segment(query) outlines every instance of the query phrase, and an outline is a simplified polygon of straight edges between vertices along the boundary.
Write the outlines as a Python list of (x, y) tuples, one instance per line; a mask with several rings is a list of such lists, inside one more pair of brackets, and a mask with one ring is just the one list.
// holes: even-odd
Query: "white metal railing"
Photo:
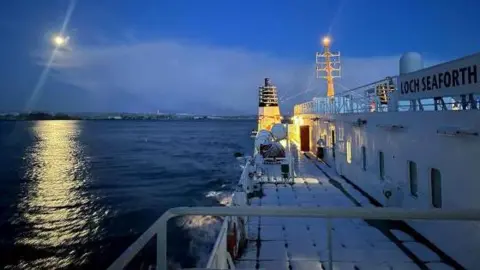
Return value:
[(151, 239), (156, 236), (157, 251), (156, 254), (156, 270), (167, 270), (167, 222), (174, 217), (189, 215), (235, 216), (265, 216), (288, 217), (296, 217), (327, 218), (327, 245), (329, 252), (329, 268), (332, 269), (332, 245), (331, 226), (330, 219), (335, 218), (353, 218), (387, 220), (451, 220), (480, 221), (480, 209), (464, 210), (444, 210), (440, 209), (422, 210), (410, 210), (394, 208), (326, 208), (313, 207), (309, 208), (301, 207), (179, 207), (168, 210), (124, 252), (113, 263), (108, 269), (113, 270), (125, 268), (128, 264), (147, 243)]
[[(382, 104), (378, 95), (377, 97), (376, 90), (377, 86), (386, 84), (388, 85), (393, 84), (397, 89), (398, 76), (390, 77), (377, 81), (336, 94), (332, 99), (326, 98), (315, 98), (311, 101), (300, 104), (294, 106), (294, 115), (303, 114), (326, 114), (349, 113), (374, 112), (383, 112), (389, 110), (388, 105)], [(398, 102), (394, 97), (394, 92), (387, 92), (388, 102)]]
[(463, 95), (451, 96), (440, 96), (436, 98), (427, 98), (412, 100), (399, 100), (398, 94), (395, 91), (387, 93), (388, 99), (388, 105), (382, 103), (376, 93), (376, 86), (389, 82), (391, 78), (393, 85), (398, 89), (399, 76), (391, 77), (343, 92), (336, 95), (331, 99), (325, 97), (315, 98), (311, 101), (299, 104), (294, 106), (294, 115), (307, 114), (326, 115), (346, 113), (356, 113), (379, 112), (400, 111), (398, 112), (413, 111), (477, 110), (480, 110), (480, 94), (474, 92), (472, 87), (472, 93)]
[(253, 165), (252, 166), (253, 158), (247, 158), (246, 163), (245, 161), (245, 166), (240, 177), (239, 184), (244, 191), (248, 192), (252, 192), (253, 189), (252, 182), (249, 177), (249, 173), (256, 171)]
[(398, 111), (448, 111), (455, 110), (453, 111), (468, 110), (480, 110), (480, 94), (470, 94), (468, 95), (444, 96), (436, 99), (434, 98), (426, 98), (407, 101), (399, 101)]
[[(227, 241), (228, 225), (230, 217), (227, 217), (223, 222), (222, 226), (212, 251), (206, 267), (208, 269), (235, 269), (233, 261), (230, 254), (227, 250)], [(228, 267), (232, 265), (234, 267)]]

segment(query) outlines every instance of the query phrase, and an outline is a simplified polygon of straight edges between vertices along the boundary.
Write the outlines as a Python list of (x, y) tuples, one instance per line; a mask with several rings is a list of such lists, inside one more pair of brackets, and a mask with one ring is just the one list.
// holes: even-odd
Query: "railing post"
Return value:
[(157, 243), (156, 270), (167, 270), (167, 265), (168, 267), (167, 260), (167, 227), (168, 219), (167, 219), (160, 221), (159, 227), (157, 231)]
[(329, 264), (328, 268), (329, 270), (333, 270), (333, 265), (332, 244), (332, 228), (331, 219), (329, 218), (327, 218), (327, 227), (326, 225), (327, 231), (327, 236), (328, 260)]

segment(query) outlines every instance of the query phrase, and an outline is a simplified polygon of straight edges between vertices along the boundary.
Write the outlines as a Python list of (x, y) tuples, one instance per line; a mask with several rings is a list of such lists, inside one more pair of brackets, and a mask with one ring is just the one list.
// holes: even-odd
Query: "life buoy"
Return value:
[(229, 228), (227, 236), (227, 250), (230, 254), (232, 258), (232, 259), (236, 259), (238, 254), (237, 243), (237, 234), (236, 225), (233, 221), (233, 227), (232, 229), (229, 225)]
[(247, 243), (246, 242), (246, 235), (245, 226), (245, 222), (244, 218), (240, 217), (237, 219), (239, 222), (239, 231), (238, 250), (237, 252), (240, 257), (242, 252), (245, 248)]
[(370, 104), (370, 111), (373, 112), (374, 112), (376, 108), (375, 109), (376, 105), (375, 101), (372, 101)]

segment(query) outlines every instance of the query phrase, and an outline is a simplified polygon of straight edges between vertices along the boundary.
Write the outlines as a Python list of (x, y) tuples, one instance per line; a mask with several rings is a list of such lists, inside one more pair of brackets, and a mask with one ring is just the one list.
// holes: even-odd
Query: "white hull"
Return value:
[[(472, 130), (480, 130), (480, 110), (463, 111), (375, 113), (353, 114), (334, 114), (327, 116), (318, 116), (318, 120), (303, 119), (303, 124), (311, 126), (310, 144), (312, 153), (316, 151), (316, 143), (323, 135), (327, 135), (327, 146), (323, 160), (340, 174), (353, 182), (385, 206), (408, 208), (432, 209), (432, 188), (430, 178), (431, 168), (439, 169), (441, 176), (441, 203), (443, 209), (471, 209), (480, 205), (480, 182), (475, 180), (478, 175), (478, 157), (480, 157), (480, 143), (478, 137), (452, 136), (441, 135), (436, 132), (452, 126)], [(474, 255), (480, 249), (480, 222), (467, 222), (463, 221), (453, 222), (409, 222), (415, 229), (464, 265), (474, 266), (479, 261)], [(417, 169), (417, 196), (412, 195), (410, 188), (408, 160), (415, 162)], [(380, 175), (379, 150), (384, 153), (384, 181)], [(336, 142), (335, 159), (331, 146), (331, 130), (335, 130)], [(366, 125), (359, 127), (352, 125), (359, 118), (367, 121)], [(366, 169), (363, 168), (362, 145), (366, 150)], [(347, 142), (350, 142), (351, 162), (347, 161)], [(388, 200), (385, 195), (385, 190), (390, 190), (393, 194)], [(392, 124), (405, 127), (395, 130), (389, 129)]]

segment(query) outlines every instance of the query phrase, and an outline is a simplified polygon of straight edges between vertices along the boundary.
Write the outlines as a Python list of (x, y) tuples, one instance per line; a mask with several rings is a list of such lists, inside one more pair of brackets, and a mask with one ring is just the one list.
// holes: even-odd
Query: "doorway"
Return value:
[(331, 140), (332, 152), (332, 156), (335, 162), (335, 130), (332, 130), (331, 133)]
[(310, 126), (306, 125), (302, 125), (304, 126), (300, 126), (300, 150), (305, 152), (309, 152), (310, 150)]

